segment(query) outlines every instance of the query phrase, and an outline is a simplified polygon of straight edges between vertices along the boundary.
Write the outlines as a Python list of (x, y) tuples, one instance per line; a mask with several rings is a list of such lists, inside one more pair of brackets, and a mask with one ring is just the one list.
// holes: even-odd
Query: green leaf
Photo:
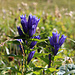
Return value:
[(46, 69), (44, 68), (39, 67), (35, 67), (34, 66), (33, 71), (29, 71), (25, 73), (28, 74), (32, 72), (36, 74), (37, 72), (34, 71), (38, 71), (42, 69)]
[(42, 42), (48, 40), (50, 39), (44, 39), (40, 40), (42, 39), (38, 39), (32, 38), (34, 39), (30, 39), (28, 40), (32, 41)]
[(46, 63), (49, 64), (49, 60), (48, 59), (43, 57), (38, 57)]
[(13, 37), (13, 39), (26, 39), (26, 37), (24, 36), (15, 36), (17, 37)]
[(17, 72), (21, 74), (21, 71), (20, 71), (16, 69), (14, 68), (16, 67), (11, 67), (11, 69), (13, 72)]
[(37, 71), (45, 68), (36, 67), (32, 69), (34, 70), (32, 71)]
[(27, 74), (32, 72), (34, 71), (29, 71), (27, 72), (25, 73)]
[(34, 74), (39, 75), (41, 74), (38, 72), (33, 72)]
[(22, 58), (24, 57), (21, 55), (10, 54), (8, 55), (2, 55), (5, 56), (10, 56)]
[(42, 56), (49, 55), (49, 53), (35, 53), (33, 57), (37, 57)]
[(51, 72), (58, 71), (60, 71), (55, 68), (49, 68), (47, 69)]
[(55, 56), (54, 59), (54, 61), (60, 58), (64, 58), (61, 56)]
[(20, 45), (20, 42), (16, 40), (14, 41), (9, 41), (6, 43), (11, 43), (15, 44)]
[(6, 35), (9, 37), (15, 39), (25, 39), (30, 36), (27, 35), (25, 34), (22, 36), (14, 36), (16, 37), (12, 36), (10, 36)]
[(18, 72), (17, 75), (22, 75), (22, 74)]

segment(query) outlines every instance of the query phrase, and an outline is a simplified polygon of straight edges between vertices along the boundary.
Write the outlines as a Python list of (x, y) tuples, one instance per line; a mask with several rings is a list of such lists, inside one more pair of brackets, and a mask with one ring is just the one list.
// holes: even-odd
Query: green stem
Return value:
[(25, 66), (24, 68), (25, 60), (25, 55), (23, 47), (21, 41), (20, 44), (22, 49), (23, 55), (23, 66), (22, 71), (22, 75), (24, 75), (24, 70)]

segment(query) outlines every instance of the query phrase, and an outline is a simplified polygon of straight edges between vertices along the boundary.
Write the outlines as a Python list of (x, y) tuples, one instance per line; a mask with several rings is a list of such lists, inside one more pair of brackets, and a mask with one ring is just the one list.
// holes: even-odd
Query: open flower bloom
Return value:
[(56, 31), (56, 33), (54, 32), (51, 34), (53, 35), (50, 39), (49, 37), (50, 44), (55, 48), (53, 49), (52, 47), (53, 54), (56, 55), (59, 49), (62, 45), (64, 42), (66, 38), (65, 34), (64, 36), (63, 34), (59, 40), (60, 33), (59, 35)]
[[(23, 15), (20, 17), (21, 19), (22, 30), (21, 29), (20, 26), (17, 27), (18, 30), (18, 32), (20, 36), (23, 36), (26, 37), (26, 35), (25, 34), (29, 35), (29, 38), (35, 38), (35, 39), (40, 39), (40, 36), (38, 35), (38, 36), (32, 37), (34, 33), (36, 32), (36, 28), (37, 28), (37, 26), (40, 19), (38, 19), (36, 16), (33, 16), (31, 14), (29, 15), (28, 22), (26, 18), (26, 15)], [(29, 63), (31, 59), (33, 58), (33, 55), (34, 55), (35, 51), (32, 51), (29, 54), (27, 59), (27, 62)], [(37, 41), (33, 41), (30, 43), (30, 46), (29, 46), (31, 49), (33, 49), (37, 42)], [(28, 41), (26, 40), (26, 38), (23, 39), (21, 40), (22, 39), (18, 40), (19, 42), (22, 42), (22, 40), (23, 40), (24, 43), (26, 41), (26, 44)], [(21, 51), (22, 51), (21, 45), (19, 45)], [(23, 48), (24, 49), (24, 47)], [(23, 31), (22, 31), (23, 30)]]

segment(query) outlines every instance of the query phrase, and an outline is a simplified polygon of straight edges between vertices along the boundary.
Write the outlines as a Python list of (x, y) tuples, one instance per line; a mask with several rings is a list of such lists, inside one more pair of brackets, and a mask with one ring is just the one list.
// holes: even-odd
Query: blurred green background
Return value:
[(46, 11), (46, 12), (50, 12), (55, 9), (56, 4), (60, 9), (65, 8), (67, 8), (69, 12), (70, 11), (74, 11), (75, 9), (75, 0), (15, 0), (17, 1), (13, 0), (12, 1), (10, 0), (0, 0), (0, 12), (3, 8), (6, 9), (10, 9), (10, 7), (14, 8), (16, 10), (18, 5), (22, 3), (23, 2), (27, 3), (29, 7), (29, 9), (32, 9), (33, 12), (33, 9), (31, 8), (33, 8), (33, 4), (31, 3), (36, 2), (37, 4), (37, 10)]

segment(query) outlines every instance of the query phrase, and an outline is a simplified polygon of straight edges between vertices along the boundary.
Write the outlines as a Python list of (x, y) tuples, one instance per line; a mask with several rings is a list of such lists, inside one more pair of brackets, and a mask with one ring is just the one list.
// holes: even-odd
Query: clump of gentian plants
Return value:
[[(63, 34), (59, 40), (60, 33), (59, 35), (56, 31), (56, 33), (54, 32), (51, 34), (54, 35), (50, 38), (49, 39), (51, 46), (52, 46), (54, 47), (50, 49), (52, 50), (54, 56), (56, 56), (56, 54), (57, 54), (59, 49), (62, 45), (64, 42), (66, 38), (65, 34), (64, 36)], [(49, 66), (50, 68), (51, 60), (51, 55), (53, 54), (49, 54), (49, 62), (50, 60), (48, 68)]]
[[(18, 45), (21, 51), (23, 57), (22, 60), (23, 58), (22, 66), (23, 66), (21, 71), (22, 75), (33, 72), (34, 71), (28, 71), (28, 67), (27, 64), (28, 66), (30, 62), (33, 57), (37, 51), (36, 51), (38, 48), (34, 46), (38, 43), (36, 42), (46, 41), (42, 39), (41, 39), (40, 35), (42, 34), (36, 35), (35, 32), (36, 34), (36, 29), (38, 24), (40, 20), (40, 18), (39, 20), (36, 16), (32, 16), (31, 13), (28, 18), (28, 19), (27, 21), (26, 15), (24, 15), (20, 16), (21, 20), (21, 24), (22, 28), (19, 26), (17, 28), (19, 35), (17, 38), (17, 41), (21, 43)], [(46, 62), (50, 62), (47, 64), (49, 66), (46, 68), (50, 68), (51, 66), (51, 60), (52, 62), (51, 58), (57, 55), (59, 49), (65, 41), (66, 37), (65, 35), (62, 35), (60, 39), (59, 40), (60, 34), (56, 33), (58, 32), (53, 32), (52, 35), (54, 35), (50, 37), (46, 39), (46, 40), (50, 42), (49, 46), (50, 45), (51, 45), (48, 52), (50, 51), (50, 53), (47, 53), (47, 57), (48, 55), (50, 56), (46, 59), (50, 59)], [(44, 75), (45, 73), (45, 69), (47, 69), (43, 67), (41, 68), (38, 67), (34, 69), (40, 70), (43, 69), (42, 73), (43, 72)], [(40, 54), (41, 53), (38, 53), (38, 57)], [(46, 55), (45, 52), (44, 54)], [(42, 58), (42, 53), (41, 56)]]
[[(26, 45), (27, 45), (28, 48), (29, 46), (29, 49), (33, 49), (37, 42), (38, 41), (28, 41), (31, 39), (35, 38), (36, 39), (40, 39), (40, 36), (39, 35), (35, 36), (32, 35), (35, 34), (38, 23), (40, 19), (39, 20), (36, 16), (33, 16), (30, 14), (27, 22), (26, 15), (23, 15), (19, 18), (21, 18), (21, 23), (23, 31), (21, 29), (19, 26), (17, 27), (19, 35), (25, 38), (21, 39), (18, 39), (18, 42), (19, 40), (21, 44), (22, 42)], [(28, 53), (28, 56), (26, 60), (25, 61), (25, 65), (29, 64), (30, 60), (33, 58), (35, 51), (33, 51), (27, 50), (27, 53), (25, 53), (25, 50), (26, 46), (23, 46), (21, 45), (23, 44), (19, 45), (20, 48), (23, 54), (23, 56), (26, 56)], [(27, 64), (26, 62), (27, 59)], [(24, 60), (22, 61), (24, 62)], [(24, 63), (22, 64), (24, 65)]]

